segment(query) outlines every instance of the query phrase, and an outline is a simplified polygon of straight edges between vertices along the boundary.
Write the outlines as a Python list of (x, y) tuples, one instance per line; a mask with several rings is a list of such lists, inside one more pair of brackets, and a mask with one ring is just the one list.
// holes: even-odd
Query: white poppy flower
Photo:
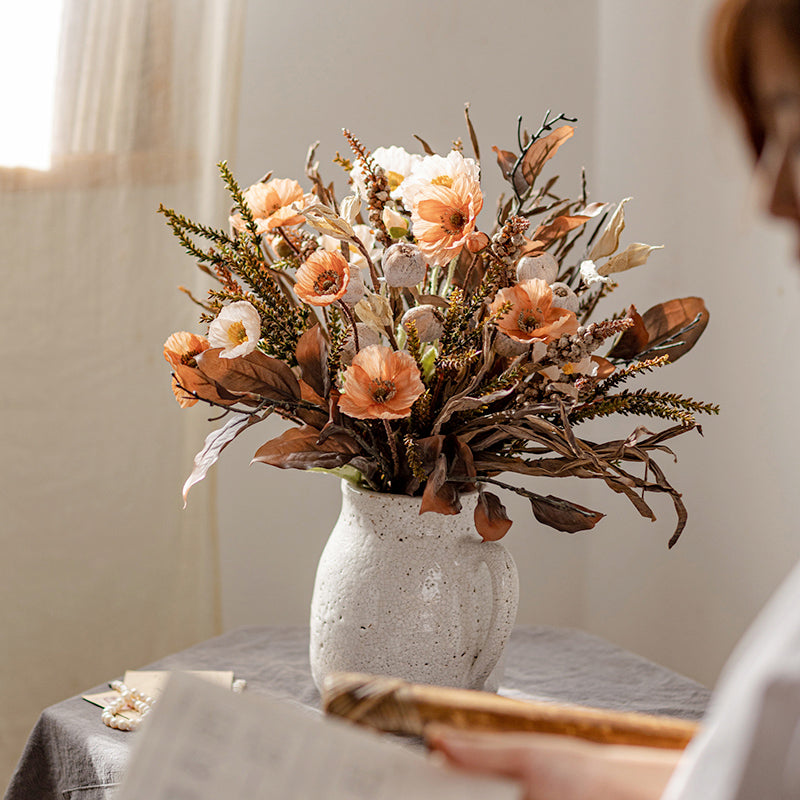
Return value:
[[(401, 196), (400, 187), (423, 158), (419, 155), (408, 153), (403, 147), (394, 146), (377, 148), (372, 154), (372, 158), (376, 164), (382, 168), (389, 184), (390, 196), (393, 200), (398, 200)], [(350, 176), (362, 199), (366, 202), (368, 201), (364, 175), (360, 162), (351, 171)]]
[(445, 157), (438, 155), (426, 156), (415, 166), (413, 172), (403, 183), (401, 187), (401, 195), (404, 205), (410, 209), (414, 203), (414, 198), (419, 191), (431, 185), (440, 185), (451, 187), (456, 178), (460, 176), (466, 177), (470, 182), (479, 183), (480, 171), (478, 164), (474, 159), (464, 157), (460, 152), (453, 150)]
[(247, 301), (238, 301), (225, 306), (216, 319), (209, 324), (208, 339), (212, 347), (224, 348), (219, 357), (226, 358), (233, 358), (245, 355), (255, 350), (261, 335), (261, 318), (255, 307)]

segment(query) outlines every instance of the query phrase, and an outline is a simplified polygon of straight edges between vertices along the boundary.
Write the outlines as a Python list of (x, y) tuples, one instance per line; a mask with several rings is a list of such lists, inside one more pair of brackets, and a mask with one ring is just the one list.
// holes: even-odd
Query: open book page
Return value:
[(515, 783), (454, 772), (415, 752), (346, 722), (309, 715), (292, 705), (252, 693), (237, 695), (179, 673), (171, 677), (164, 694), (139, 734), (118, 800), (255, 800), (271, 798), (286, 800), (428, 800), (434, 796), (438, 800), (520, 800), (521, 792)]

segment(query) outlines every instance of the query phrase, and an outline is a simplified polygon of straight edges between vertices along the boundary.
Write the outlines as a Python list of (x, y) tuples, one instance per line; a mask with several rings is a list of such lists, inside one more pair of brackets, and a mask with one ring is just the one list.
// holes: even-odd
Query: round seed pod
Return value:
[(383, 255), (382, 264), (386, 284), (391, 287), (405, 287), (414, 286), (422, 281), (425, 275), (426, 267), (426, 261), (420, 249), (416, 245), (406, 242), (399, 242), (390, 246)]
[(443, 331), (443, 321), (441, 316), (435, 306), (427, 304), (422, 304), (406, 311), (401, 320), (402, 327), (407, 330), (407, 322), (414, 321), (421, 342), (431, 342), (440, 338)]
[(550, 253), (543, 253), (536, 256), (523, 256), (519, 261), (517, 265), (517, 280), (522, 281), (537, 278), (541, 279), (550, 284), (557, 280), (559, 266), (557, 261)]
[(347, 290), (340, 300), (349, 306), (355, 306), (361, 299), (364, 295), (366, 290), (361, 270), (350, 264), (350, 280), (348, 284)]
[(577, 314), (580, 301), (574, 291), (566, 284), (562, 282), (556, 282), (551, 285), (551, 289), (553, 293), (553, 299), (552, 304), (554, 307), (563, 308)]
[[(356, 324), (360, 350), (372, 345), (380, 344), (380, 335), (366, 324), (360, 322)], [(355, 343), (352, 328), (350, 328), (343, 344), (340, 356), (340, 360), (343, 365), (349, 366), (352, 362), (356, 354)]]

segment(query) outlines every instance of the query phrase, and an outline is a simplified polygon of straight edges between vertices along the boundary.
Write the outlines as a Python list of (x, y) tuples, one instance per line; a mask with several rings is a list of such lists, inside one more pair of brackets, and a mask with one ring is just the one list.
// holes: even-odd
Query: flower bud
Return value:
[(565, 309), (577, 314), (579, 306), (579, 299), (575, 293), (566, 283), (560, 282), (556, 282), (551, 285), (551, 289), (553, 294), (552, 306)]
[(416, 245), (405, 242), (399, 242), (392, 245), (385, 251), (382, 262), (383, 270), (387, 285), (391, 287), (406, 287), (413, 286), (421, 282), (425, 276), (426, 268), (426, 261), (420, 249)]
[(517, 265), (517, 281), (522, 281), (537, 278), (544, 280), (546, 283), (551, 284), (556, 280), (559, 268), (557, 260), (550, 253), (544, 253), (534, 256), (523, 256), (519, 261)]
[(272, 248), (276, 255), (281, 259), (288, 258), (294, 254), (294, 252), (283, 236), (278, 235), (273, 237), (270, 242)]
[(407, 235), (409, 228), (409, 220), (396, 211), (386, 206), (383, 210), (381, 219), (392, 238), (402, 238)]
[(443, 331), (443, 322), (441, 316), (435, 306), (427, 304), (422, 304), (406, 311), (401, 320), (401, 324), (404, 329), (408, 330), (407, 326), (409, 322), (414, 322), (419, 337), (422, 342), (431, 342), (440, 338)]
[[(357, 323), (359, 351), (369, 346), (380, 344), (380, 335), (364, 323)], [(352, 328), (349, 328), (348, 333), (344, 340), (340, 355), (340, 360), (343, 365), (348, 366), (351, 364), (356, 354), (355, 343)]]

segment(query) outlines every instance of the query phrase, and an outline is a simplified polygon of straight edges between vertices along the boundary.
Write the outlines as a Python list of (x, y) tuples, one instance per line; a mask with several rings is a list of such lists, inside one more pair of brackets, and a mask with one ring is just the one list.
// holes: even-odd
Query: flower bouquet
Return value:
[[(438, 154), (420, 137), (420, 155), (395, 146), (371, 151), (345, 129), (353, 159), (336, 156), (351, 188), (343, 198), (322, 178), (312, 145), (305, 168), (308, 192), (296, 180), (268, 176), (243, 191), (224, 162), (218, 166), (233, 201), (228, 231), (199, 224), (163, 206), (159, 208), (183, 246), (216, 284), (198, 304), (208, 336), (179, 331), (164, 343), (176, 399), (184, 409), (199, 402), (222, 409), (223, 426), (208, 436), (184, 488), (184, 498), (238, 434), (276, 413), (292, 425), (260, 447), (252, 460), (277, 467), (331, 472), (374, 492), (420, 496), (419, 512), (459, 513), (461, 495), (478, 491), (473, 523), (484, 540), (500, 539), (512, 525), (496, 489), (526, 496), (538, 522), (568, 533), (593, 528), (604, 515), (565, 499), (507, 483), (502, 475), (595, 478), (627, 497), (641, 516), (656, 519), (646, 495), (668, 493), (678, 514), (671, 547), (687, 522), (684, 503), (653, 457), (655, 451), (671, 453), (666, 442), (697, 427), (697, 413), (717, 414), (719, 407), (664, 391), (622, 388), (628, 381), (674, 361), (693, 347), (709, 320), (701, 298), (673, 299), (640, 313), (633, 305), (607, 318), (593, 319), (599, 302), (615, 289), (617, 275), (645, 264), (656, 247), (636, 242), (620, 248), (627, 198), (615, 205), (589, 201), (584, 177), (576, 200), (559, 196), (555, 177), (543, 178), (544, 166), (574, 134), (573, 119), (548, 113), (533, 135), (518, 125), (515, 150), (492, 149), (509, 189), (483, 231), (478, 220), (483, 205), (480, 148), (466, 107), (470, 157), (458, 139), (446, 155)], [(617, 414), (660, 418), (673, 424), (656, 432), (638, 425), (627, 438), (596, 442), (580, 436), (577, 428), (593, 419)]]

